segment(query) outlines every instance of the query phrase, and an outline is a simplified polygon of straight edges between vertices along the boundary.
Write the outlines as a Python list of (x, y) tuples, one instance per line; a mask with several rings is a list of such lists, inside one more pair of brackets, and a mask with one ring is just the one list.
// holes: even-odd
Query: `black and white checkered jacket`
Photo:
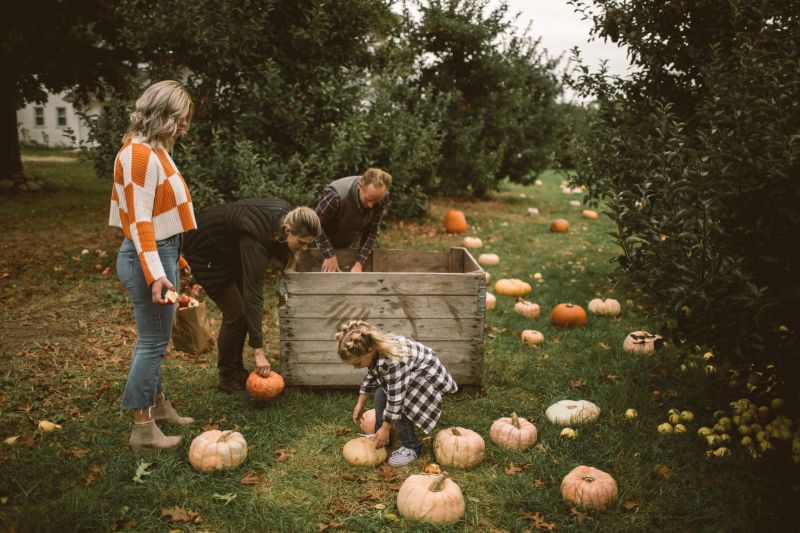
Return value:
[(436, 355), (430, 348), (420, 343), (402, 336), (392, 336), (389, 341), (401, 346), (404, 353), (400, 360), (394, 360), (379, 353), (368, 371), (360, 388), (360, 393), (371, 394), (378, 386), (386, 392), (387, 401), (383, 419), (397, 422), (403, 415), (410, 420), (426, 434), (431, 432), (437, 423), (441, 413), (442, 393), (455, 393), (458, 389), (456, 382)]

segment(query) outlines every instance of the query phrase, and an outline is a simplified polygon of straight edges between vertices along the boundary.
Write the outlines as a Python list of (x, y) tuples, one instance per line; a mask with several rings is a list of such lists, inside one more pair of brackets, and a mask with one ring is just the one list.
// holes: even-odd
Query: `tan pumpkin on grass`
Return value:
[(532, 290), (531, 286), (528, 283), (518, 279), (500, 279), (495, 284), (494, 288), (496, 293), (503, 295), (517, 297), (521, 297), (529, 294)]
[(618, 487), (616, 481), (607, 473), (596, 468), (582, 465), (575, 468), (566, 475), (561, 484), (561, 493), (564, 501), (587, 509), (604, 510), (614, 504), (618, 498)]
[(358, 437), (347, 442), (343, 448), (343, 455), (346, 461), (351, 464), (357, 466), (375, 466), (384, 462), (387, 458), (387, 452), (385, 447), (380, 449), (375, 449), (375, 441), (364, 437)]
[(497, 254), (489, 253), (480, 254), (478, 258), (478, 264), (485, 266), (495, 266), (499, 264), (500, 260), (499, 256)]
[[(371, 434), (377, 431), (375, 427), (376, 416), (375, 409), (369, 409), (362, 414), (359, 425), (363, 433), (367, 434)], [(399, 437), (399, 433), (397, 427), (393, 424), (390, 433), (390, 438), (396, 441)]]
[(246, 441), (241, 433), (230, 430), (225, 431), (215, 430), (210, 430), (202, 433), (192, 441), (189, 451), (189, 462), (197, 470), (208, 473), (218, 471), (229, 470), (237, 467), (246, 459), (248, 450)]
[(488, 287), (491, 277), (490, 273), (488, 271), (484, 271), (485, 277), (485, 282)]
[(439, 464), (447, 467), (464, 468), (470, 468), (478, 464), (485, 458), (485, 443), (483, 438), (477, 433), (469, 429), (458, 427), (451, 427), (438, 432), (434, 441), (434, 453)]
[(400, 487), (397, 497), (396, 504), (401, 515), (408, 520), (417, 520), (429, 522), (438, 525), (442, 525), (454, 522), (460, 519), (465, 513), (465, 503), (460, 487), (444, 474), (416, 474), (408, 477)]
[(524, 344), (537, 348), (545, 339), (543, 334), (536, 330), (523, 330), (520, 336), (523, 343)]
[(598, 214), (595, 210), (583, 210), (581, 214), (583, 218), (589, 219), (592, 220), (597, 220), (598, 218)]
[(567, 399), (553, 403), (546, 411), (546, 416), (551, 423), (566, 426), (583, 423), (587, 423), (596, 420), (600, 413), (600, 409), (594, 403), (584, 400), (573, 400)]
[(481, 238), (468, 236), (464, 238), (463, 243), (463, 247), (473, 249), (481, 248), (483, 245)]
[(605, 316), (617, 316), (621, 314), (621, 306), (618, 300), (611, 298), (605, 299), (595, 298), (590, 301), (587, 307), (590, 313)]
[(627, 335), (623, 343), (623, 350), (632, 353), (646, 354), (651, 353), (662, 347), (664, 345), (664, 341), (661, 336), (644, 331), (634, 331)]
[(569, 303), (561, 303), (554, 307), (551, 314), (551, 321), (555, 326), (560, 328), (577, 327), (586, 327), (588, 320), (585, 310), (580, 305)]
[(540, 307), (538, 304), (524, 300), (525, 299), (521, 299), (514, 305), (514, 311), (521, 315), (526, 317), (532, 319), (536, 318), (540, 316)]
[(271, 400), (278, 396), (283, 390), (285, 385), (283, 377), (272, 370), (267, 377), (261, 377), (254, 370), (249, 376), (246, 383), (246, 388), (250, 396), (254, 401), (263, 402)]
[(496, 297), (491, 293), (487, 292), (486, 295), (486, 310), (490, 310), (495, 308), (496, 306)]
[(554, 220), (550, 227), (550, 231), (556, 233), (566, 233), (569, 228), (569, 223), (566, 219), (561, 218)]
[(530, 422), (513, 412), (511, 417), (503, 417), (495, 420), (490, 429), (490, 437), (493, 442), (506, 449), (518, 450), (527, 448), (535, 444), (538, 435), (536, 427)]

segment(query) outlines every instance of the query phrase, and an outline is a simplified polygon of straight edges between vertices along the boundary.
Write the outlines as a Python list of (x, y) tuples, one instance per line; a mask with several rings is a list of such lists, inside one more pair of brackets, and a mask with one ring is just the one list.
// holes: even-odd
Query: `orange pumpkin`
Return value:
[(571, 504), (590, 509), (604, 510), (614, 503), (618, 497), (618, 487), (616, 482), (609, 474), (593, 467), (585, 466), (578, 466), (568, 473), (563, 480), (561, 486), (562, 498)]
[(582, 214), (582, 217), (588, 219), (593, 220), (597, 220), (598, 218), (598, 214), (596, 211), (592, 210), (583, 210), (581, 214)]
[(551, 314), (551, 320), (554, 325), (559, 328), (576, 327), (585, 327), (588, 322), (587, 315), (584, 309), (578, 305), (570, 303), (563, 303), (557, 305), (553, 310)]
[(252, 399), (256, 401), (268, 401), (279, 395), (283, 390), (285, 385), (283, 377), (279, 374), (273, 371), (265, 378), (260, 376), (254, 371), (252, 371), (246, 383), (246, 388)]
[(524, 296), (530, 293), (532, 289), (528, 283), (518, 279), (501, 279), (496, 282), (494, 287), (496, 293), (509, 296), (519, 297)]
[(540, 305), (521, 299), (514, 305), (514, 311), (526, 317), (531, 319), (536, 318), (540, 316)]
[(462, 211), (452, 209), (447, 212), (445, 219), (445, 229), (447, 233), (458, 233), (458, 234), (466, 232), (468, 227), (465, 215)]
[(561, 218), (554, 220), (550, 227), (550, 232), (560, 233), (564, 233), (568, 231), (569, 227), (569, 223), (566, 219)]

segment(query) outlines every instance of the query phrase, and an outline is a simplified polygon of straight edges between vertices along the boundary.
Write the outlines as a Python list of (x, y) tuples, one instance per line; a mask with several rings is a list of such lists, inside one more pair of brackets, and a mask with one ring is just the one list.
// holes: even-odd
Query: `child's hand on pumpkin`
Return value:
[(385, 447), (389, 443), (390, 435), (390, 430), (391, 426), (385, 422), (377, 432), (375, 438), (375, 449), (380, 449)]
[(353, 421), (356, 425), (360, 425), (362, 414), (363, 414), (364, 406), (362, 403), (357, 403), (352, 414), (352, 417)]

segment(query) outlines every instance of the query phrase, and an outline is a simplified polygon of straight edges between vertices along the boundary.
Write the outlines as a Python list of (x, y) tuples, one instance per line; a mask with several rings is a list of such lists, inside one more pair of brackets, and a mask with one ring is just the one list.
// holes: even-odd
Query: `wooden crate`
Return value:
[[(286, 272), (281, 280), (280, 329), (280, 370), (288, 387), (329, 389), (359, 387), (366, 372), (343, 363), (335, 351), (335, 334), (343, 320), (365, 319), (384, 331), (409, 336), (432, 348), (447, 368), (463, 391), (480, 389), (482, 378), (485, 302), (486, 288), (484, 271), (465, 248), (452, 248), (448, 251), (373, 250), (362, 273), (321, 273), (322, 255), (318, 249), (309, 250), (301, 254), (295, 271)], [(349, 269), (358, 254), (354, 249), (337, 250), (340, 265)]]

